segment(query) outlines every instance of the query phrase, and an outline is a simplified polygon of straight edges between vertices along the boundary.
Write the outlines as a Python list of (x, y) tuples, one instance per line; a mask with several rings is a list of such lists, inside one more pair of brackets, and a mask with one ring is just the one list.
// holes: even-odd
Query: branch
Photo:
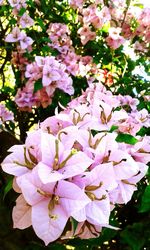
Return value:
[(131, 3), (131, 0), (127, 0), (126, 2), (127, 6), (124, 12), (124, 16), (123, 20), (121, 24), (121, 26), (122, 28), (125, 21), (127, 13)]

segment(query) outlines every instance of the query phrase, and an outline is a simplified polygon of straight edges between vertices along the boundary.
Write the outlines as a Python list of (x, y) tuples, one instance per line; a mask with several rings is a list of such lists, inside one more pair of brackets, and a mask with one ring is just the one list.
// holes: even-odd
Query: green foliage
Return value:
[(142, 223), (135, 223), (132, 225), (127, 226), (125, 230), (121, 233), (121, 239), (131, 247), (127, 249), (138, 250), (144, 249), (143, 248), (145, 243), (147, 239), (150, 240), (149, 230), (146, 229), (144, 224)]
[(37, 80), (34, 85), (34, 92), (35, 92), (43, 88), (42, 82), (41, 79), (39, 80)]
[(74, 234), (76, 230), (76, 229), (78, 225), (78, 221), (77, 221), (73, 218), (71, 218), (71, 222), (73, 229)]
[(22, 7), (19, 11), (18, 15), (21, 16), (26, 12), (26, 9)]
[(4, 189), (4, 195), (3, 197), (4, 199), (7, 194), (12, 188), (13, 180), (13, 178), (11, 178), (6, 185)]
[(138, 141), (135, 137), (129, 134), (125, 134), (121, 133), (117, 135), (119, 136), (116, 137), (116, 141), (122, 143), (122, 142), (133, 145), (137, 143)]
[(118, 126), (113, 125), (110, 130), (109, 132), (112, 132), (118, 129)]
[(142, 212), (146, 212), (150, 211), (150, 186), (147, 186), (142, 197), (142, 199), (141, 206), (139, 211)]

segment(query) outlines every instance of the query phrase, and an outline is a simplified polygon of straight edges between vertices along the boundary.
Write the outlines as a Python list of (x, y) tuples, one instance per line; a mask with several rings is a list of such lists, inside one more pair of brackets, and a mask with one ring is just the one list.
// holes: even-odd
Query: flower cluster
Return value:
[(19, 42), (20, 44), (21, 49), (28, 49), (31, 44), (32, 46), (33, 40), (33, 39), (27, 36), (25, 32), (24, 31), (20, 31), (20, 29), (16, 26), (6, 37), (5, 41), (8, 42), (14, 43), (15, 42)]
[(21, 17), (19, 13), (19, 12), (22, 8), (25, 9), (27, 8), (27, 5), (26, 0), (18, 0), (14, 1), (12, 0), (8, 0), (9, 3), (12, 8), (12, 12), (13, 16), (17, 19), (17, 24), (7, 36), (6, 35), (5, 41), (8, 42), (14, 43), (15, 42), (19, 42), (21, 49), (26, 49), (28, 50), (34, 41), (33, 40), (33, 39), (26, 34), (25, 30), (19, 30), (22, 29), (28, 28), (34, 25), (34, 21), (28, 14), (26, 10), (23, 15)]
[[(74, 91), (72, 84), (72, 79), (66, 71), (66, 66), (62, 63), (61, 63), (52, 56), (43, 57), (41, 56), (36, 56), (35, 58), (35, 62), (32, 63), (27, 65), (25, 72), (25, 77), (30, 79), (26, 82), (25, 88), (19, 89), (15, 98), (15, 101), (21, 110), (30, 110), (34, 106), (39, 106), (40, 104), (44, 107), (47, 107), (51, 102), (56, 88), (58, 88), (62, 90), (70, 95), (73, 95)], [(35, 85), (37, 81), (41, 80), (39, 81), (43, 82), (41, 84), (41, 88), (37, 91), (35, 91)]]
[(48, 28), (47, 32), (51, 41), (50, 45), (49, 46), (58, 50), (60, 54), (57, 57), (62, 63), (66, 65), (66, 69), (69, 74), (76, 76), (85, 76), (91, 71), (92, 67), (94, 67), (97, 65), (94, 65), (93, 60), (91, 56), (83, 56), (76, 54), (74, 47), (72, 45), (72, 41), (70, 37), (70, 33), (71, 33), (67, 25), (59, 23), (51, 23)]
[(13, 113), (6, 108), (4, 104), (0, 104), (0, 125), (1, 125), (7, 121), (11, 121), (15, 119), (14, 118)]
[[(32, 225), (34, 230), (38, 237), (44, 241), (46, 245), (60, 237), (64, 238), (71, 237), (90, 238), (99, 236), (102, 227), (110, 227), (109, 222), (110, 214), (116, 204), (123, 204), (128, 202), (131, 198), (133, 193), (137, 188), (137, 184), (145, 175), (147, 171), (147, 164), (150, 160), (150, 145), (148, 136), (142, 137), (136, 135), (142, 126), (149, 126), (150, 122), (150, 118), (144, 109), (139, 112), (137, 110), (137, 100), (127, 96), (115, 96), (102, 85), (98, 83), (92, 85), (79, 97), (73, 100), (69, 103), (67, 108), (51, 117), (42, 122), (37, 130), (29, 132), (24, 145), (16, 145), (9, 149), (10, 154), (5, 159), (1, 165), (4, 171), (15, 176), (13, 186), (14, 190), (21, 194), (16, 201), (16, 205), (13, 210), (13, 217), (14, 227), (22, 229), (26, 228)], [(126, 136), (130, 135), (135, 143), (118, 139), (123, 135)], [(72, 229), (64, 234), (64, 230), (69, 223), (72, 225)], [(73, 222), (75, 219), (78, 223), (76, 229), (73, 228)]]
[[(101, 61), (93, 63), (95, 56), (88, 53), (89, 49), (84, 51), (83, 47), (90, 41), (95, 41), (95, 43), (106, 43), (108, 47), (114, 50), (129, 42), (136, 52), (143, 53), (147, 53), (150, 40), (149, 20), (150, 12), (149, 8), (140, 9), (130, 2), (129, 7), (124, 0), (115, 1), (111, 1), (106, 5), (100, 0), (87, 2), (83, 0), (76, 1), (72, 0), (68, 2), (74, 14), (74, 18), (72, 19), (72, 23), (69, 24), (50, 22), (46, 20), (42, 23), (46, 26), (45, 33), (44, 42), (46, 46), (57, 50), (59, 54), (55, 58), (55, 65), (51, 66), (51, 62), (46, 62), (44, 67), (42, 61), (49, 60), (44, 58), (37, 61), (38, 56), (35, 57), (35, 62), (31, 61), (26, 58), (26, 53), (33, 51), (36, 46), (35, 35), (35, 30), (42, 29), (38, 25), (39, 16), (37, 10), (35, 22), (30, 16), (30, 4), (24, 0), (7, 0), (12, 8), (12, 14), (16, 23), (9, 34), (5, 38), (6, 42), (16, 43), (17, 51), (12, 52), (12, 64), (16, 66), (17, 70), (21, 71), (21, 77), (23, 81), (22, 88), (18, 90), (15, 100), (19, 109), (31, 111), (33, 107), (39, 107), (41, 104), (44, 108), (51, 104), (55, 89), (59, 88), (70, 95), (74, 94), (71, 77), (66, 74), (88, 78), (92, 76), (110, 86), (115, 83), (115, 75), (111, 72), (106, 72), (102, 70)], [(34, 83), (41, 78), (43, 87), (35, 93)], [(74, 34), (75, 31), (81, 42), (77, 41), (78, 47), (72, 38)], [(40, 6), (39, 1), (34, 1), (34, 5)], [(33, 73), (31, 77), (28, 73), (31, 70)], [(37, 55), (37, 48), (35, 51), (34, 56)], [(29, 80), (25, 83), (27, 77)], [(62, 66), (58, 66), (59, 62)], [(27, 65), (27, 70), (24, 69)]]
[(82, 43), (84, 45), (90, 41), (95, 40), (98, 30), (103, 28), (105, 24), (108, 25), (108, 35), (105, 40), (108, 46), (115, 50), (125, 43), (126, 40), (130, 40), (137, 36), (140, 37), (140, 41), (135, 42), (135, 46), (134, 47), (135, 51), (144, 52), (148, 51), (148, 44), (150, 41), (149, 18), (150, 16), (150, 8), (145, 8), (141, 10), (130, 3), (128, 7), (127, 2), (123, 0), (117, 1), (109, 1), (107, 8), (102, 1), (95, 1), (93, 4), (92, 2), (87, 5), (86, 1), (74, 1), (70, 0), (70, 6), (75, 9), (78, 9), (78, 20), (81, 26), (78, 30), (79, 35)]

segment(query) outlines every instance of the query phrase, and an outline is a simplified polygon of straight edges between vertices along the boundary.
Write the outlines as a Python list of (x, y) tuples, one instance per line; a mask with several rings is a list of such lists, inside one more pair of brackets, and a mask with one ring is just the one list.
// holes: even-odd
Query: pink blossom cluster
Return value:
[(147, 52), (148, 48), (148, 44), (150, 41), (150, 31), (149, 27), (150, 13), (150, 8), (146, 8), (142, 9), (135, 7), (131, 2), (128, 7), (126, 1), (122, 0), (118, 1), (109, 1), (109, 5), (107, 8), (102, 1), (95, 1), (94, 3), (90, 2), (87, 5), (86, 1), (70, 1), (70, 6), (75, 9), (78, 9), (78, 20), (81, 26), (78, 30), (79, 35), (82, 43), (84, 45), (88, 42), (96, 39), (97, 34), (97, 30), (103, 28), (105, 24), (108, 25), (108, 35), (105, 40), (108, 46), (115, 50), (125, 43), (126, 40), (132, 40), (136, 36), (140, 37), (140, 41), (136, 41), (135, 47), (135, 51), (142, 52)]
[(17, 24), (7, 36), (6, 35), (5, 41), (7, 42), (14, 43), (19, 42), (19, 44), (22, 50), (26, 49), (29, 50), (33, 42), (34, 42), (33, 39), (26, 34), (25, 30), (20, 30), (22, 29), (29, 28), (34, 25), (34, 21), (29, 15), (27, 11), (27, 10), (24, 12), (22, 16), (19, 15), (19, 11), (23, 8), (25, 9), (27, 8), (26, 0), (8, 0), (9, 3), (12, 8), (12, 13), (15, 18), (17, 22)]
[[(94, 3), (89, 5), (88, 7), (83, 4), (82, 9), (80, 5), (79, 12), (79, 20), (82, 26), (78, 29), (78, 33), (80, 37), (81, 41), (81, 42), (84, 46), (88, 41), (95, 40), (96, 38), (96, 33), (97, 29), (102, 29), (104, 25), (110, 22), (112, 17), (111, 14), (111, 8), (104, 6), (102, 1), (97, 1)], [(125, 39), (120, 35), (121, 29), (122, 28), (116, 27), (110, 27), (108, 36), (106, 39), (107, 44), (111, 47), (111, 48), (116, 49), (125, 42)], [(74, 7), (74, 6), (71, 1), (71, 6)], [(101, 8), (98, 6), (101, 5)]]
[(18, 11), (22, 8), (26, 8), (27, 7), (26, 0), (8, 0), (9, 3), (12, 8)]
[[(135, 51), (140, 52), (147, 52), (148, 48), (148, 44), (150, 41), (150, 31), (149, 27), (150, 19), (150, 8), (145, 8), (141, 9), (131, 4), (128, 9), (127, 12), (123, 12), (126, 7), (126, 2), (121, 0), (120, 3), (117, 1), (112, 1), (109, 8), (111, 13), (112, 18), (122, 30), (122, 36), (124, 39), (131, 40), (136, 36), (140, 37), (140, 41), (135, 41), (134, 46)], [(113, 23), (113, 21), (110, 22)]]
[(123, 38), (124, 37), (120, 35), (121, 31), (121, 28), (117, 27), (118, 28), (111, 27), (109, 30), (109, 35), (106, 39), (107, 44), (112, 48), (115, 49), (119, 48), (123, 43), (124, 45), (125, 39)]
[(48, 45), (56, 49), (61, 53), (62, 53), (66, 54), (71, 48), (72, 50), (72, 42), (69, 35), (70, 35), (70, 31), (67, 25), (60, 23), (50, 23), (49, 28), (48, 27), (47, 32), (52, 43)]
[(28, 36), (27, 35), (24, 31), (20, 31), (19, 27), (17, 26), (15, 27), (14, 27), (12, 31), (10, 31), (12, 32), (8, 34), (5, 39), (6, 42), (14, 43), (15, 42), (19, 42), (19, 44), (22, 50), (23, 48), (23, 50), (26, 49), (30, 48), (31, 44), (32, 46), (33, 40), (33, 39)]
[[(118, 95), (113, 95), (111, 91), (106, 90), (106, 89), (102, 84), (97, 82), (98, 83), (89, 83), (89, 87), (81, 96), (77, 98), (72, 100), (69, 104), (69, 108), (73, 109), (78, 110), (77, 107), (80, 103), (85, 109), (85, 112), (92, 114), (89, 120), (85, 126), (89, 127), (94, 130), (98, 130), (99, 125), (101, 122), (101, 129), (103, 126), (103, 130), (110, 130), (113, 125), (117, 126), (118, 132), (128, 133), (129, 134), (135, 136), (137, 133), (143, 126), (148, 127), (150, 126), (150, 116), (147, 110), (144, 108), (139, 111), (137, 108), (137, 106), (139, 103), (138, 99), (132, 97), (127, 95), (126, 96)], [(118, 112), (117, 107), (122, 107)], [(85, 106), (88, 102), (88, 108), (85, 108)], [(100, 114), (101, 120), (98, 119)], [(127, 111), (130, 110), (130, 112)], [(87, 114), (86, 117), (87, 120)]]
[[(18, 88), (17, 93), (15, 97), (15, 102), (21, 111), (26, 111), (31, 112), (33, 107), (39, 106), (40, 104), (40, 98), (38, 98), (38, 94), (34, 94), (34, 84), (31, 84), (33, 83), (29, 81), (29, 82), (25, 83), (27, 84), (22, 88)], [(47, 104), (48, 104), (50, 100), (48, 97), (47, 100), (48, 98)], [(42, 104), (42, 101), (41, 102)]]
[(75, 76), (85, 76), (90, 72), (92, 67), (95, 67), (91, 56), (83, 56), (76, 54), (74, 47), (72, 45), (72, 41), (70, 37), (70, 31), (67, 25), (59, 23), (51, 23), (48, 28), (47, 32), (51, 41), (52, 42), (48, 45), (51, 47), (56, 49), (61, 53), (57, 57), (62, 63), (66, 65), (66, 68), (67, 72)]
[(17, 21), (17, 24), (21, 26), (22, 29), (23, 27), (23, 29), (28, 27), (28, 28), (34, 25), (34, 21), (28, 14), (27, 10), (25, 11), (21, 17), (20, 18), (19, 12), (22, 8), (27, 9), (27, 5), (26, 0), (8, 0), (8, 1), (10, 5), (13, 9), (12, 10), (12, 14), (16, 17)]
[[(150, 118), (144, 109), (137, 113), (136, 100), (128, 97), (115, 96), (102, 85), (98, 83), (92, 85), (79, 97), (71, 101), (66, 109), (45, 120), (36, 131), (29, 132), (24, 145), (16, 145), (9, 149), (10, 154), (5, 159), (2, 164), (2, 168), (5, 172), (15, 176), (13, 186), (14, 190), (20, 194), (16, 201), (16, 205), (13, 210), (13, 215), (14, 228), (24, 229), (32, 225), (33, 228), (38, 237), (44, 241), (46, 245), (56, 240), (61, 237), (62, 239), (70, 237), (91, 238), (98, 237), (103, 227), (110, 227), (109, 222), (110, 213), (114, 208), (116, 204), (123, 204), (128, 202), (131, 198), (134, 191), (137, 190), (137, 184), (145, 175), (147, 171), (147, 164), (150, 160), (150, 140), (149, 136), (140, 137), (135, 135), (141, 127), (146, 126), (150, 123)], [(117, 138), (121, 131), (135, 136), (137, 142), (132, 145), (124, 142), (118, 142)], [(72, 230), (63, 233), (69, 223), (72, 227)], [(76, 229), (73, 228), (73, 223), (74, 219), (78, 223)], [(124, 122), (126, 125), (126, 129), (131, 131), (124, 131), (123, 126)], [(125, 109), (127, 105), (131, 108), (130, 112)]]
[(13, 121), (14, 120), (14, 116), (13, 113), (6, 108), (5, 105), (0, 103), (0, 125), (4, 124), (6, 121)]
[(84, 0), (69, 0), (69, 3), (71, 7), (75, 9), (79, 9), (83, 7)]
[[(74, 91), (74, 89), (72, 85), (72, 79), (66, 71), (66, 66), (62, 63), (55, 59), (55, 57), (51, 56), (41, 57), (43, 56), (36, 56), (34, 62), (26, 65), (25, 77), (29, 79), (23, 88), (18, 90), (15, 100), (16, 103), (21, 110), (28, 111), (26, 110), (31, 111), (32, 107), (35, 106), (39, 106), (40, 104), (44, 107), (47, 107), (50, 103), (51, 105), (52, 98), (57, 87), (70, 95), (73, 95)], [(37, 81), (41, 81), (42, 86), (39, 90), (35, 91), (35, 85)]]
[[(83, 56), (82, 51), (82, 47), (77, 49), (73, 47), (73, 43), (70, 36), (71, 32), (66, 24), (58, 23), (50, 23), (47, 33), (51, 41), (52, 42), (47, 45), (58, 50), (60, 54), (54, 59), (55, 63), (48, 62), (48, 56), (44, 66), (43, 63), (44, 59), (40, 59), (30, 64), (27, 59), (23, 58), (26, 50), (31, 51), (32, 49), (33, 39), (26, 34), (26, 28), (29, 28), (35, 24), (26, 9), (25, 13), (20, 17), (18, 14), (21, 8), (27, 8), (27, 4), (25, 0), (16, 0), (18, 1), (9, 0), (9, 3), (13, 9), (13, 14), (17, 20), (17, 24), (7, 36), (6, 35), (5, 41), (15, 43), (17, 44), (17, 53), (13, 51), (12, 62), (21, 72), (21, 80), (29, 78), (25, 85), (20, 89), (18, 91), (15, 99), (17, 104), (21, 110), (31, 111), (33, 107), (39, 107), (41, 104), (44, 108), (51, 104), (55, 89), (58, 88), (71, 95), (72, 95), (74, 91), (72, 85), (72, 81), (69, 75), (85, 77), (90, 81), (90, 77), (94, 77), (99, 80), (100, 80), (110, 87), (114, 82), (115, 76), (110, 72), (100, 69), (100, 64), (96, 65), (93, 61), (92, 57), (87, 55)], [(84, 0), (73, 1), (69, 1), (71, 7), (78, 13), (77, 19), (77, 33), (80, 37), (82, 45), (86, 45), (89, 40), (101, 39), (108, 44), (107, 45), (113, 49), (117, 49), (124, 44), (126, 40), (132, 39), (136, 36), (140, 36), (140, 41), (137, 41), (133, 44), (135, 51), (142, 52), (147, 52), (149, 40), (149, 21), (150, 9), (148, 8), (141, 10), (138, 15), (134, 10), (133, 6), (129, 7), (125, 16), (126, 4), (124, 0), (114, 1), (110, 1), (109, 6), (106, 7), (103, 2), (98, 0), (93, 3), (89, 1), (88, 5)], [(36, 93), (34, 90), (34, 83), (40, 79), (42, 79), (43, 88), (39, 89)], [(98, 32), (103, 29), (104, 26), (108, 26), (106, 38), (101, 36)], [(132, 26), (135, 21), (135, 27)], [(50, 64), (56, 64), (52, 66), (52, 68)], [(27, 71), (25, 69), (27, 65)], [(30, 69), (32, 73), (30, 74)]]
[(149, 47), (150, 39), (150, 8), (147, 8), (143, 9), (139, 16), (137, 20), (138, 24), (139, 24), (136, 30), (136, 36), (137, 34), (140, 38), (141, 40), (139, 43), (138, 40), (135, 44), (135, 50), (142, 52), (147, 52)]
[(24, 78), (24, 74), (26, 67), (27, 64), (29, 63), (27, 58), (24, 57), (25, 50), (21, 49), (20, 46), (17, 46), (16, 51), (13, 51), (12, 54), (11, 64), (16, 68), (18, 68), (22, 74), (21, 78)]
[(101, 29), (105, 23), (111, 20), (111, 16), (108, 7), (104, 6), (103, 6), (101, 10), (98, 7), (96, 3), (94, 4), (92, 4), (87, 7), (80, 10), (80, 22), (82, 23), (82, 27), (80, 29), (79, 27), (78, 33), (80, 36), (81, 42), (84, 46), (88, 41), (94, 40), (96, 37), (96, 31), (91, 28), (94, 27), (94, 29)]
[(51, 23), (48, 28), (47, 32), (51, 41), (52, 42), (48, 45), (51, 47), (57, 49), (60, 53), (56, 58), (62, 62), (66, 67), (67, 72), (74, 76), (80, 76), (88, 78), (92, 75), (96, 76), (97, 75), (99, 79), (107, 85), (110, 86), (113, 84), (112, 75), (110, 72), (106, 72), (106, 70), (99, 69), (99, 67), (94, 63), (93, 62), (93, 58), (90, 56), (83, 56), (76, 53), (74, 48), (72, 45), (72, 41), (70, 37), (70, 31), (67, 25), (60, 23)]

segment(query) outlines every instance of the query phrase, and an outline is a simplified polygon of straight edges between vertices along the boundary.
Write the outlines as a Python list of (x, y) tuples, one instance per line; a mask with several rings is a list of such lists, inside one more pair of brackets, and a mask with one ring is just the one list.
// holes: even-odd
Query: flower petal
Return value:
[(13, 209), (12, 218), (13, 216), (13, 223), (14, 223), (13, 227), (15, 228), (24, 229), (31, 226), (32, 222), (31, 221), (31, 208), (29, 204), (27, 204), (23, 196), (24, 195), (20, 195), (17, 199), (16, 201), (16, 205)]
[(48, 207), (49, 199), (42, 201), (39, 203), (33, 206), (32, 211), (32, 224), (36, 234), (37, 234), (37, 236), (45, 242), (45, 245), (48, 245), (49, 243), (54, 241), (60, 237), (63, 231), (68, 219), (68, 217), (61, 206), (57, 205), (55, 207), (52, 212), (52, 214), (56, 215), (58, 217), (55, 219), (51, 219), (49, 216)]
[(90, 200), (86, 195), (83, 190), (81, 190), (78, 186), (73, 183), (67, 181), (61, 180), (58, 184), (56, 192), (56, 194), (60, 197), (61, 203), (64, 209), (70, 218), (75, 212), (79, 211), (87, 205), (90, 201)]

